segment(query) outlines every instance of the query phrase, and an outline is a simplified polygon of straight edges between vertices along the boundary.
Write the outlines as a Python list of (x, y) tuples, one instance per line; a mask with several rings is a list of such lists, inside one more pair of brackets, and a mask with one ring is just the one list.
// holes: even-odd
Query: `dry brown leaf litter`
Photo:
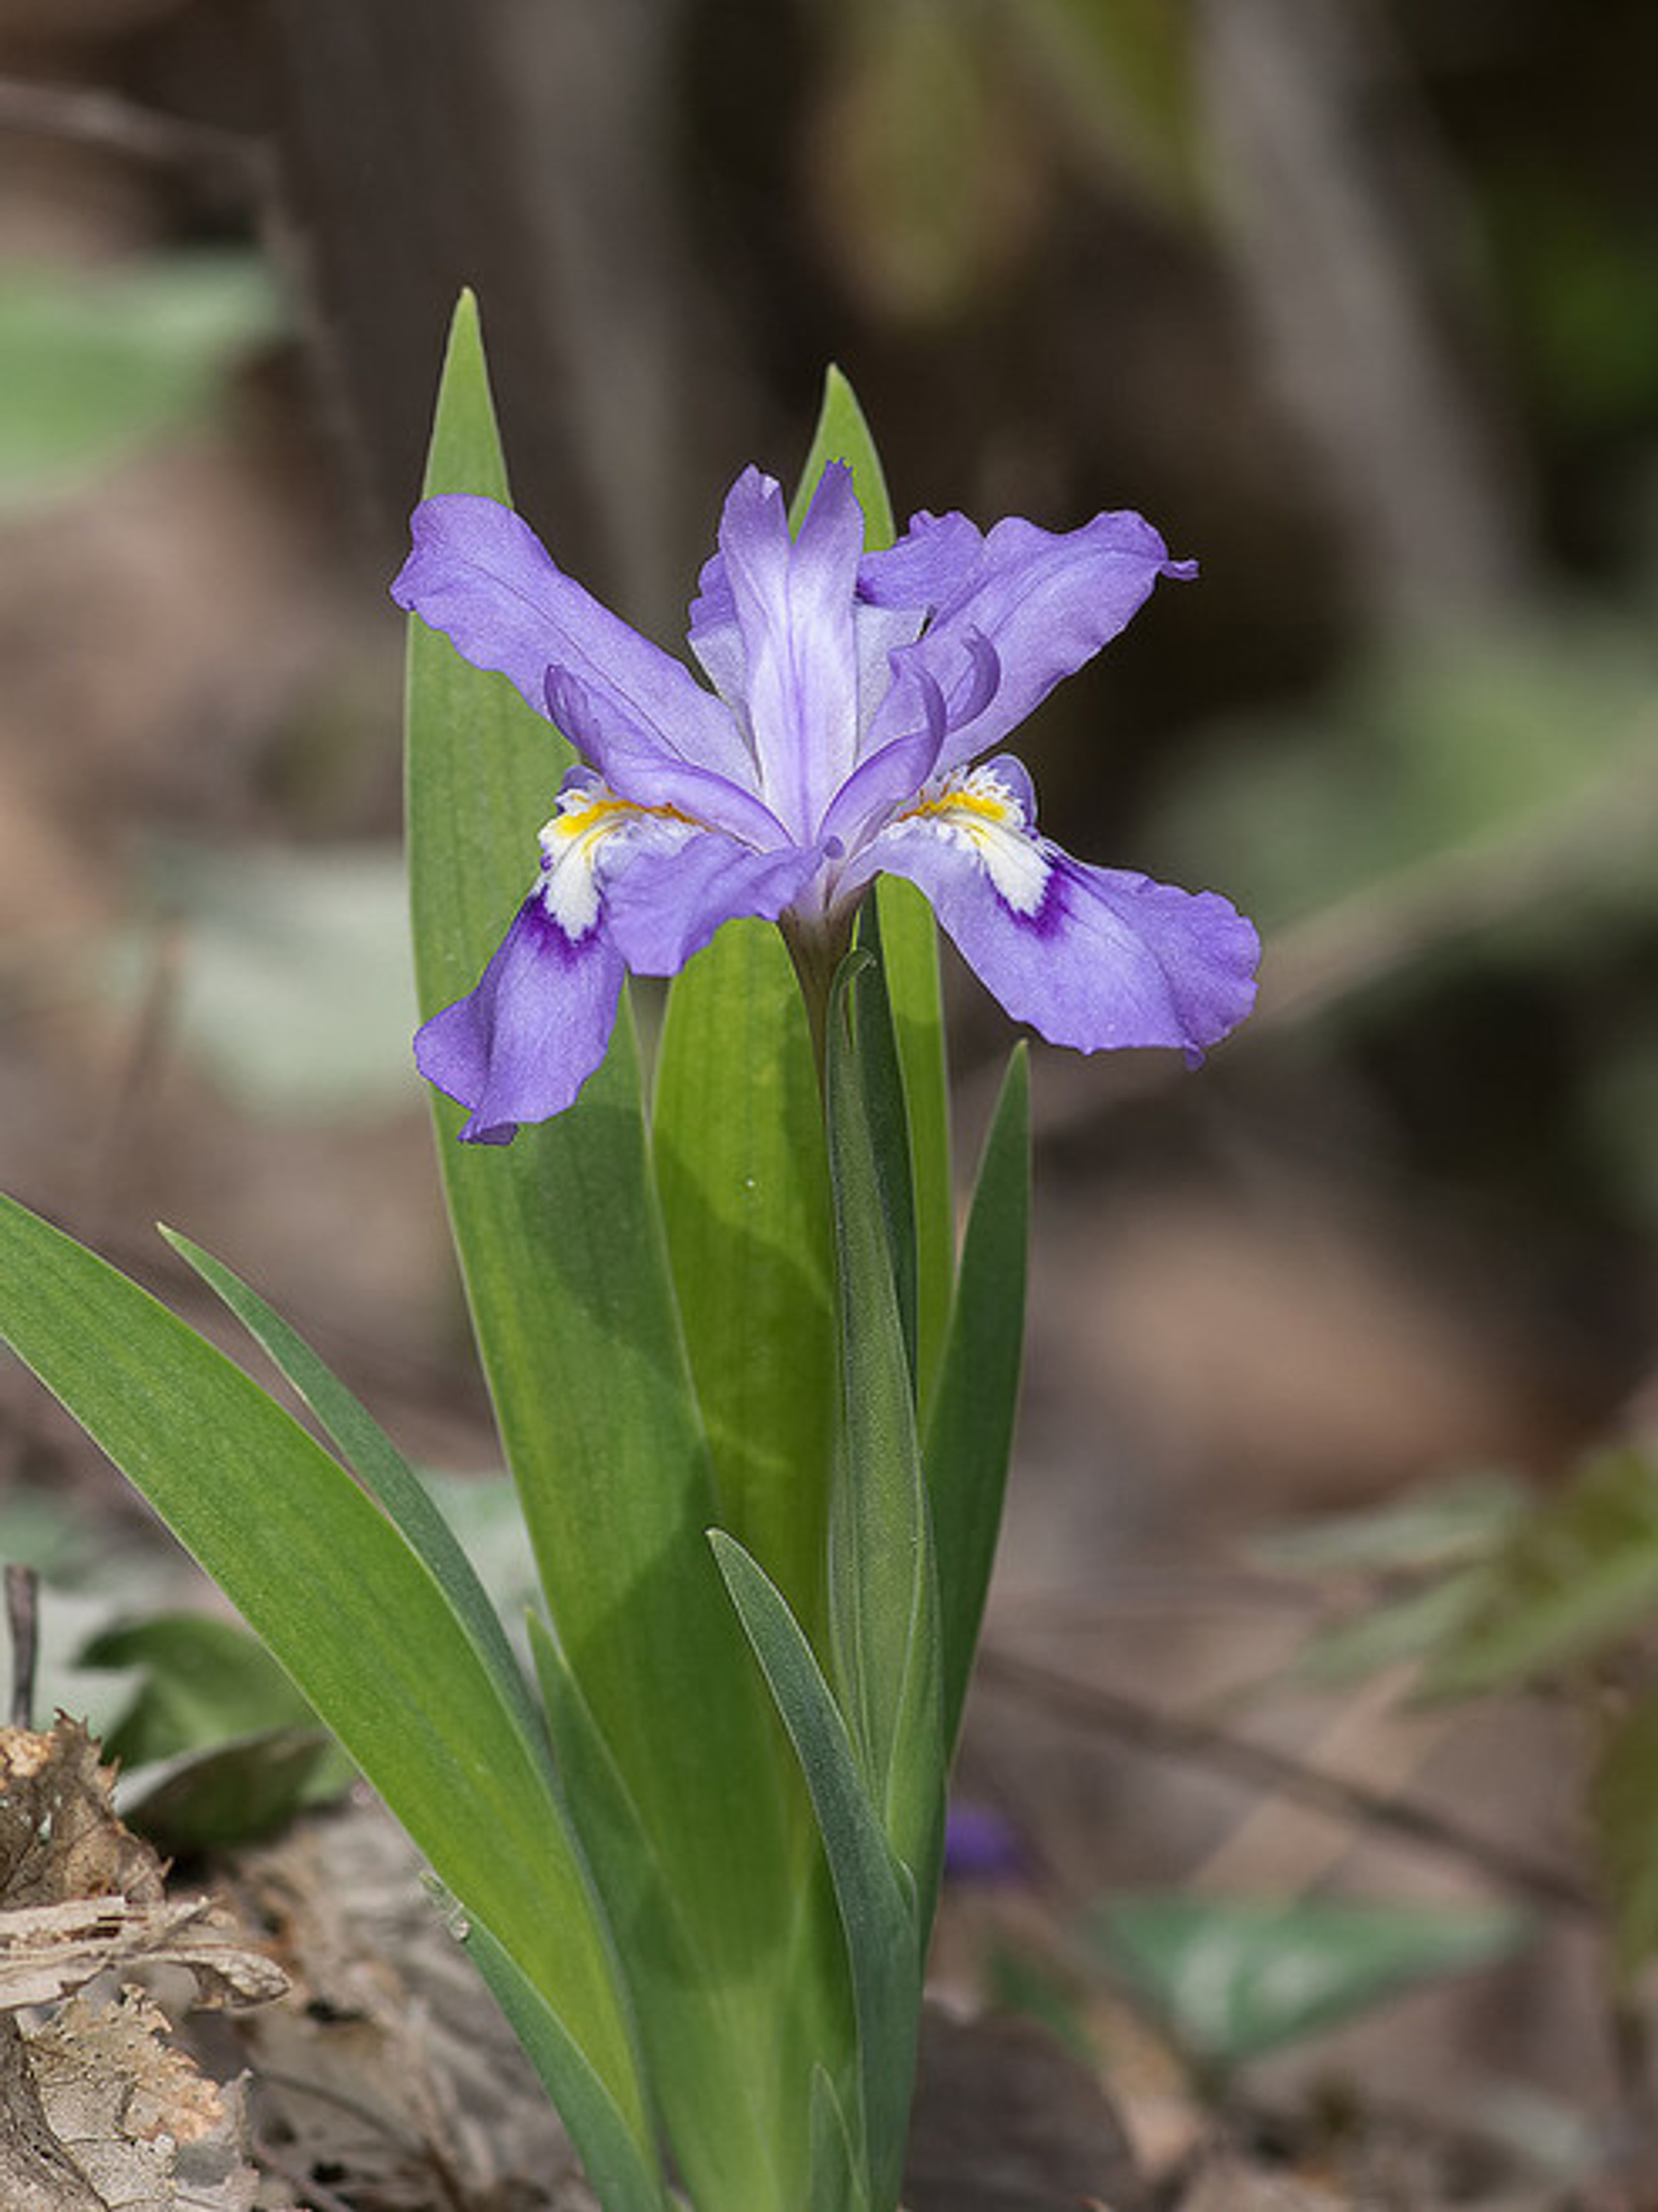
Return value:
[(260, 2201), (258, 2176), (246, 2154), (240, 2094), (203, 2077), (191, 2060), (165, 2040), (169, 2023), (150, 1998), (129, 1987), (109, 1997), (87, 1993), (100, 1977), (163, 1964), (191, 1969), (198, 2005), (230, 2006), (267, 2001), (287, 1985), (283, 1973), (203, 1898), (165, 1899), (161, 1863), (115, 1818), (109, 1796), (112, 1777), (83, 1727), (65, 1718), (49, 1732), (0, 1729), (0, 2203), (7, 2212), (251, 2212)]

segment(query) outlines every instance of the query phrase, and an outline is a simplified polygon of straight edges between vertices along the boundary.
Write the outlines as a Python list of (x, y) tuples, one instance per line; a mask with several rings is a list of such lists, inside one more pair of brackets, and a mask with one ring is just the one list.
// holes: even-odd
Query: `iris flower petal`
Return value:
[(1008, 1012), (1054, 1043), (1083, 1051), (1140, 1046), (1180, 1047), (1193, 1061), (1244, 1017), (1253, 1002), (1259, 942), (1254, 927), (1216, 893), (1189, 894), (1133, 872), (1085, 866), (1035, 831), (1026, 796), (1029, 786), (1014, 762), (996, 761), (963, 778), (946, 779), (872, 842), (865, 866), (905, 876), (921, 889), (959, 951)]
[(694, 654), (719, 694), (739, 717), (746, 719), (746, 657), (734, 599), (723, 552), (716, 550), (704, 564), (699, 576), (698, 589), (689, 611), (688, 641)]
[(799, 842), (812, 836), (829, 799), (854, 764), (858, 738), (858, 670), (853, 599), (863, 548), (863, 520), (845, 464), (832, 463), (824, 472), (798, 537), (791, 537), (780, 487), (754, 468), (744, 471), (726, 501), (719, 541), (743, 647), (744, 693), (761, 793)]
[(611, 788), (639, 806), (672, 806), (711, 826), (763, 846), (788, 843), (787, 831), (747, 786), (695, 763), (663, 756), (648, 734), (634, 726), (615, 702), (603, 702), (567, 670), (552, 669), (546, 678), (546, 708), (552, 719)]
[[(695, 655), (719, 693), (746, 728), (747, 655), (724, 554), (717, 551), (701, 571), (698, 592), (690, 608), (689, 641)], [(915, 641), (931, 610), (924, 599), (913, 605), (874, 604), (857, 596), (852, 611), (857, 674), (857, 725), (859, 754), (868, 750), (862, 741), (893, 682), (892, 655), (896, 649)]]
[(617, 841), (601, 864), (605, 930), (631, 970), (661, 976), (675, 975), (726, 921), (748, 915), (774, 921), (799, 894), (819, 863), (819, 851), (811, 848), (757, 853), (718, 833), (690, 830), (683, 835), (657, 834), (654, 823), (641, 834)]
[(605, 1056), (626, 967), (622, 956), (598, 930), (573, 940), (547, 911), (539, 886), (524, 902), (474, 990), (426, 1021), (415, 1039), (416, 1062), (425, 1079), (471, 1110), (460, 1135), (469, 1142), (509, 1142), (519, 1123), (540, 1121), (565, 1110)]
[(932, 775), (948, 730), (944, 704), (936, 685), (922, 672), (911, 688), (921, 726), (908, 736), (895, 738), (863, 759), (841, 786), (823, 817), (823, 833), (827, 844), (845, 848), (860, 843), (876, 821), (899, 802), (918, 792)]
[(614, 704), (660, 751), (738, 778), (752, 777), (746, 748), (731, 714), (679, 662), (654, 646), (561, 571), (526, 524), (509, 508), (481, 495), (453, 494), (425, 500), (412, 517), (413, 550), (391, 589), (397, 603), (445, 633), (473, 665), (506, 673), (536, 713), (545, 714), (545, 680), (550, 665), (568, 670), (600, 701)]
[(916, 514), (895, 544), (867, 554), (859, 567), (859, 598), (875, 605), (925, 609), (929, 614), (958, 598), (975, 578), (983, 559), (984, 535), (965, 515), (954, 512), (938, 517), (925, 511)]
[[(939, 766), (956, 767), (987, 751), (1034, 712), (1058, 683), (1080, 667), (1126, 626), (1163, 574), (1185, 579), (1196, 572), (1193, 563), (1171, 561), (1161, 534), (1137, 514), (1108, 512), (1070, 533), (1054, 533), (1016, 517), (999, 522), (981, 542), (976, 563), (965, 558), (966, 541), (957, 532), (948, 562), (938, 556), (927, 565), (956, 587), (939, 605), (926, 633), (911, 651), (915, 665), (927, 668), (951, 702), (974, 681), (975, 635), (992, 647), (999, 663), (999, 683), (976, 714), (957, 718)], [(865, 564), (859, 587), (875, 596), (893, 588), (903, 572), (870, 574), (876, 556)], [(884, 737), (898, 733), (885, 726), (890, 702), (877, 722)]]

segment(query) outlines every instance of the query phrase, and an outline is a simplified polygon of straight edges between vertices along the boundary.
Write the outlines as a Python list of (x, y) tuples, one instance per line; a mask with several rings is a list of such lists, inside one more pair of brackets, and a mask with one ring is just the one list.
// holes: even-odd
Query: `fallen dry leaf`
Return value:
[(82, 1988), (101, 1972), (140, 1964), (183, 1966), (196, 1976), (199, 2002), (234, 2005), (267, 2002), (287, 1989), (287, 1976), (271, 1958), (248, 1947), (240, 1930), (205, 1898), (197, 1897), (141, 1905), (117, 1896), (0, 1911), (0, 2013), (56, 2002)]
[(189, 2059), (161, 2040), (168, 2024), (159, 2010), (136, 1992), (127, 1991), (116, 2002), (99, 2006), (81, 1996), (71, 1999), (45, 2027), (26, 2039), (27, 2056), (48, 2127), (94, 2191), (89, 2202), (124, 2212), (252, 2212), (259, 2179), (246, 2156), (240, 2090), (208, 2081)]
[[(51, 1732), (0, 1729), (0, 2204), (6, 2212), (252, 2212), (260, 2179), (246, 2155), (240, 2094), (204, 2078), (190, 2058), (161, 2039), (169, 2024), (152, 2002), (131, 1988), (105, 2002), (80, 1993), (100, 1974), (161, 1965), (189, 1968), (203, 2003), (246, 2005), (271, 1999), (286, 1987), (286, 1976), (204, 1898), (166, 1899), (161, 1863), (113, 1814), (107, 1771), (83, 1726), (63, 1718)], [(24, 2025), (17, 2013), (55, 2006), (43, 2023)]]
[(161, 1864), (150, 1847), (125, 1828), (113, 1813), (110, 1793), (112, 1772), (100, 1765), (96, 1745), (82, 1723), (64, 1717), (48, 1732), (0, 1728), (0, 1908), (53, 1905), (70, 1899), (119, 1895), (138, 1903), (158, 1903), (164, 1891)]

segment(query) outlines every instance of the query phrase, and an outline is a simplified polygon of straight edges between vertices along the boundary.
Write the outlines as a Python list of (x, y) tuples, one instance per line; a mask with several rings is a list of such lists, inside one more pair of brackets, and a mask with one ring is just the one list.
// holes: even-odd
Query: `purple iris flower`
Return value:
[(857, 902), (881, 872), (908, 877), (1004, 1008), (1052, 1042), (1079, 1048), (1175, 1045), (1194, 1060), (1244, 1017), (1253, 1000), (1257, 935), (1226, 900), (1079, 863), (1036, 831), (1032, 785), (1021, 764), (992, 749), (1130, 620), (1160, 575), (1192, 575), (1139, 514), (1114, 512), (1059, 535), (1011, 518), (983, 534), (962, 514), (919, 514), (891, 549), (869, 553), (848, 469), (826, 470), (798, 537), (791, 536), (780, 486), (751, 467), (732, 486), (690, 616), (689, 643), (712, 690), (563, 574), (519, 516), (490, 498), (452, 494), (426, 500), (412, 517), (413, 551), (392, 589), (479, 668), (502, 672), (579, 752), (540, 833), (540, 874), (475, 989), (424, 1024), (415, 1047), (422, 1074), (470, 1109), (463, 1138), (495, 1143), (567, 1108), (604, 1057), (625, 971), (673, 975), (729, 918), (757, 915), (780, 923), (801, 968), (821, 973), (846, 945)]

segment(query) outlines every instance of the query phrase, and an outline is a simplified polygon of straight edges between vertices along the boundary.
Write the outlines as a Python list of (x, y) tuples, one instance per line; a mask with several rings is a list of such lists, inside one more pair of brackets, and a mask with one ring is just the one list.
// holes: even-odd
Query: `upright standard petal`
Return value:
[[(1075, 672), (1125, 627), (1163, 574), (1183, 579), (1195, 573), (1194, 564), (1171, 561), (1161, 535), (1138, 514), (1102, 514), (1078, 531), (1055, 534), (1016, 517), (999, 522), (980, 544), (978, 560), (970, 562), (959, 515), (927, 522), (938, 549), (912, 557), (917, 571), (955, 584), (918, 643), (896, 657), (901, 663), (927, 670), (950, 706), (952, 729), (939, 764), (949, 769), (989, 750), (1029, 715), (1061, 679)], [(861, 586), (870, 596), (915, 586), (902, 567), (883, 573), (878, 555), (866, 561)], [(999, 663), (999, 681), (988, 698), (971, 698), (987, 643)], [(878, 719), (877, 733), (883, 739), (898, 734), (902, 684), (895, 683), (893, 696)], [(941, 541), (946, 524), (952, 527), (948, 545)]]
[(660, 751), (731, 775), (748, 774), (746, 749), (729, 713), (680, 663), (644, 638), (560, 570), (530, 528), (510, 508), (482, 495), (452, 494), (425, 500), (411, 518), (413, 550), (392, 588), (396, 602), (448, 635), (464, 657), (478, 667), (504, 672), (537, 714), (546, 714), (545, 684), (550, 666), (569, 671), (602, 702), (611, 702)]
[(963, 775), (942, 778), (871, 843), (865, 865), (907, 877), (922, 890), (960, 951), (1007, 1012), (1051, 1042), (1085, 1052), (1135, 1046), (1180, 1047), (1193, 1062), (1241, 1021), (1253, 1005), (1260, 943), (1254, 927), (1218, 894), (1190, 894), (1131, 872), (1086, 866), (1034, 831), (1028, 782), (1017, 763), (1003, 758)]
[(604, 1059), (613, 1026), (625, 969), (622, 957), (597, 929), (573, 939), (548, 912), (540, 885), (525, 902), (474, 990), (428, 1019), (416, 1036), (416, 1063), (425, 1078), (470, 1110), (460, 1136), (468, 1142), (509, 1142), (519, 1123), (546, 1120), (568, 1108)]
[[(717, 551), (704, 566), (689, 612), (689, 643), (703, 671), (747, 731), (749, 675), (747, 653), (724, 553)], [(896, 649), (915, 641), (932, 609), (925, 596), (912, 605), (866, 599), (859, 592), (853, 599), (852, 618), (856, 667), (856, 751), (864, 753), (863, 740), (892, 683), (891, 656)], [(968, 526), (976, 550), (979, 535)]]
[[(743, 695), (762, 795), (800, 843), (814, 837), (825, 807), (855, 763), (859, 733), (858, 664), (853, 598), (863, 545), (863, 520), (847, 466), (835, 462), (825, 471), (798, 538), (791, 537), (780, 488), (753, 468), (744, 472), (727, 499), (719, 534), (724, 577), (741, 639)], [(697, 650), (706, 653), (720, 626), (706, 623)], [(726, 669), (732, 667), (728, 634), (724, 641)]]

